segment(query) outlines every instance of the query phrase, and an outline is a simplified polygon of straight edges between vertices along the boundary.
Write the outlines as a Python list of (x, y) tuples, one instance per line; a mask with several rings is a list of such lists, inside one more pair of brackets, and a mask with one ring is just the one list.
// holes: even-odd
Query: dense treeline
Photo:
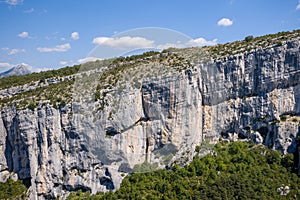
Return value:
[(209, 53), (211, 57), (215, 58), (219, 58), (223, 56), (235, 55), (236, 54), (243, 53), (247, 51), (249, 52), (252, 50), (260, 48), (266, 48), (272, 46), (282, 46), (284, 41), (292, 40), (300, 37), (300, 30), (295, 30), (290, 32), (289, 31), (285, 32), (279, 32), (275, 34), (270, 34), (262, 36), (256, 37), (251, 36), (253, 35), (247, 36), (246, 36), (244, 40), (232, 42), (224, 44), (220, 44), (208, 47), (204, 47)]
[(65, 106), (65, 104), (70, 102), (72, 98), (72, 90), (74, 82), (74, 78), (73, 80), (61, 82), (56, 84), (50, 84), (50, 85), (46, 87), (42, 87), (20, 93), (13, 96), (9, 98), (4, 98), (0, 99), (0, 105), (15, 105), (19, 109), (23, 109), (27, 107), (32, 110), (36, 107), (37, 107), (40, 102), (40, 101), (44, 101), (49, 100), (50, 104), (52, 104), (56, 109), (58, 105)]
[(300, 197), (300, 179), (295, 172), (293, 154), (283, 155), (277, 151), (273, 151), (263, 146), (256, 146), (250, 143), (235, 142), (230, 144), (217, 144), (214, 149), (215, 154), (209, 154), (202, 158), (196, 156), (192, 163), (183, 168), (176, 165), (170, 170), (160, 170), (147, 173), (138, 173), (127, 176), (123, 181), (120, 189), (115, 192), (101, 193), (90, 196), (89, 192), (84, 193), (80, 191), (70, 194), (69, 199), (244, 199), (296, 199)]
[[(140, 55), (134, 55), (126, 57), (120, 57), (118, 58), (86, 63), (82, 65), (75, 65), (72, 67), (67, 67), (56, 70), (52, 70), (36, 73), (19, 76), (6, 77), (0, 79), (0, 89), (3, 89), (19, 85), (23, 85), (30, 82), (42, 80), (53, 77), (61, 77), (71, 75), (77, 73), (80, 68), (80, 72), (81, 71), (93, 69), (96, 67), (107, 66), (112, 63), (127, 62), (145, 58), (159, 54), (159, 52), (151, 51), (144, 53)], [(253, 49), (260, 47), (264, 48), (273, 45), (281, 46), (283, 41), (291, 40), (300, 37), (300, 30), (295, 30), (290, 32), (280, 32), (275, 34), (271, 34), (258, 37), (248, 36), (244, 40), (223, 44), (207, 47), (203, 47), (203, 51), (208, 51), (211, 57), (218, 57), (227, 55), (231, 55), (244, 52)], [(164, 52), (175, 51), (179, 51), (171, 47), (170, 49), (164, 51)], [(189, 52), (186, 48), (184, 51)]]
[(77, 73), (80, 67), (80, 65), (76, 65), (72, 67), (67, 67), (56, 70), (43, 71), (43, 72), (27, 74), (28, 75), (15, 76), (5, 77), (0, 79), (0, 89), (4, 89), (9, 88), (14, 86), (23, 85), (27, 83), (29, 83), (33, 81), (42, 81), (48, 78), (55, 77), (62, 77), (70, 75)]
[(135, 60), (140, 59), (158, 54), (160, 53), (158, 52), (150, 51), (144, 53), (140, 55), (136, 55), (125, 57), (121, 57), (114, 59), (109, 59), (100, 61), (100, 60), (94, 62), (90, 62), (80, 65), (75, 65), (71, 67), (66, 67), (59, 69), (55, 70), (41, 71), (43, 72), (34, 73), (18, 76), (12, 76), (8, 77), (0, 78), (0, 89), (4, 89), (9, 88), (14, 86), (23, 85), (29, 83), (33, 81), (39, 81), (43, 82), (44, 79), (55, 77), (64, 77), (69, 75), (76, 74), (80, 69), (80, 71), (84, 71), (91, 70), (98, 67), (99, 68), (108, 65), (112, 63), (116, 63)]
[(27, 188), (26, 187), (23, 183), (22, 181), (18, 180), (19, 181), (14, 181), (10, 179), (5, 183), (0, 182), (0, 199), (25, 199), (26, 195)]

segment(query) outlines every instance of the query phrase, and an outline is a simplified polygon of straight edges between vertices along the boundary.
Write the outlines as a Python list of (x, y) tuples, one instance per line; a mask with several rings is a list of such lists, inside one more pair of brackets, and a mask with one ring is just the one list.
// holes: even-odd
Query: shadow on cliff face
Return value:
[(294, 96), (295, 100), (295, 107), (294, 109), (296, 113), (298, 113), (299, 116), (300, 114), (300, 84), (299, 84), (295, 86)]
[[(19, 130), (20, 125), (20, 121), (18, 117), (19, 116), (16, 112), (15, 106), (10, 110), (2, 111), (0, 119), (4, 125), (5, 131), (7, 134), (5, 138), (5, 144), (1, 144), (4, 146), (4, 152), (5, 162), (4, 159), (2, 164), (6, 163), (8, 169), (1, 169), (4, 170), (8, 170), (9, 172), (13, 172), (18, 175), (18, 179), (22, 180), (23, 184), (27, 187), (27, 190), (31, 185), (31, 180), (32, 178), (30, 174), (30, 169), (31, 167), (28, 159), (29, 155), (28, 145), (26, 145), (24, 141), (27, 141), (26, 135), (22, 135), (22, 130)], [(6, 119), (12, 117), (10, 121)], [(14, 177), (11, 173), (10, 178)], [(9, 176), (5, 177), (9, 179)], [(12, 113), (8, 112), (12, 111)], [(8, 115), (13, 114), (10, 116)]]
[[(214, 62), (210, 62), (202, 67), (201, 71), (203, 83), (206, 87), (206, 89), (203, 93), (204, 105), (210, 105), (210, 106), (219, 104), (229, 99), (246, 98), (256, 96), (263, 97), (276, 89), (286, 89), (291, 87), (295, 87), (295, 98), (296, 102), (295, 109), (300, 114), (300, 90), (299, 92), (300, 69), (298, 52), (282, 51), (279, 53), (270, 48), (271, 49), (263, 49), (245, 53), (242, 57), (239, 55), (230, 56), (225, 59), (225, 61), (218, 60)], [(288, 42), (287, 46), (291, 43), (299, 44), (295, 41), (293, 42)], [(278, 49), (282, 47), (274, 47)], [(240, 63), (244, 63), (241, 67)]]
[(296, 140), (296, 151), (294, 153), (294, 167), (296, 171), (297, 169), (296, 173), (298, 173), (299, 176), (300, 174), (300, 126), (299, 126), (297, 135)]
[[(153, 129), (159, 134), (163, 129), (168, 131), (172, 125), (164, 122), (168, 119), (171, 120), (175, 111), (169, 109), (179, 102), (176, 100), (182, 97), (171, 94), (170, 84), (168, 82), (172, 81), (182, 75), (182, 68), (189, 68), (183, 58), (179, 58), (174, 54), (168, 51), (161, 52), (165, 49), (172, 47), (180, 48), (204, 45), (183, 34), (172, 30), (160, 28), (141, 28), (123, 32), (111, 37), (111, 40), (128, 42), (133, 41), (140, 41), (133, 46), (131, 45), (109, 47), (104, 43), (100, 42), (94, 50), (89, 53), (89, 57), (100, 58), (97, 62), (85, 64), (83, 68), (79, 70), (79, 74), (76, 78), (74, 86), (73, 101), (73, 114), (74, 126), (78, 131), (80, 140), (85, 140), (88, 148), (98, 160), (105, 165), (110, 165), (117, 162), (116, 169), (127, 170), (126, 172), (132, 172), (133, 165), (145, 162), (152, 162), (153, 158), (150, 155), (154, 150), (163, 154), (175, 154), (179, 144), (173, 145), (171, 139), (166, 139), (167, 144), (159, 142), (156, 144), (155, 140), (163, 140), (148, 132)], [(192, 86), (192, 71), (187, 70), (188, 81)], [(145, 86), (149, 92), (149, 101), (145, 102)], [(150, 125), (154, 120), (157, 125)], [(180, 81), (177, 81), (178, 87), (180, 87)], [(172, 137), (163, 135), (158, 137)], [(156, 148), (149, 148), (150, 144)], [(110, 59), (102, 60), (102, 58), (112, 58)], [(169, 99), (173, 95), (175, 99)], [(183, 98), (186, 94), (182, 92)], [(171, 135), (165, 131), (164, 134)], [(155, 95), (151, 90), (156, 91)], [(164, 84), (169, 85), (164, 88)], [(215, 40), (212, 44), (216, 44)], [(157, 158), (155, 162), (159, 162)], [(143, 43), (144, 40), (147, 44)]]

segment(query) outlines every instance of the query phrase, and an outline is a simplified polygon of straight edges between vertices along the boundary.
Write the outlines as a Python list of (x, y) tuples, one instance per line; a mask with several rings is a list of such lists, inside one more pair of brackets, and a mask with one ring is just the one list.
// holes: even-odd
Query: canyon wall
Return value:
[(195, 153), (196, 146), (206, 147), (221, 140), (250, 139), (259, 144), (264, 144), (283, 153), (293, 153), (299, 157), (299, 148), (300, 98), (300, 44), (299, 39), (269, 48), (256, 50), (207, 62), (195, 62), (189, 69), (163, 78), (143, 80), (140, 87), (125, 87), (117, 96), (113, 93), (106, 96), (107, 103), (103, 109), (98, 109), (98, 102), (82, 104), (76, 102), (55, 108), (48, 103), (42, 103), (32, 110), (28, 109), (18, 110), (14, 106), (1, 109), (0, 128), (0, 180), (4, 181), (11, 177), (26, 180), (30, 186), (29, 191), (30, 199), (42, 199), (68, 195), (68, 192), (80, 189), (89, 190), (93, 193), (117, 189), (125, 175), (129, 173), (166, 167), (175, 162), (183, 165), (191, 161)]

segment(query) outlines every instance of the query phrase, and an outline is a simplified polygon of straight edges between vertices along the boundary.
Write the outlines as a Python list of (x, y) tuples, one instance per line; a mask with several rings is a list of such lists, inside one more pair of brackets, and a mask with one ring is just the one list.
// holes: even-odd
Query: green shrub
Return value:
[(10, 179), (8, 181), (4, 183), (0, 182), (0, 199), (19, 199), (17, 198), (25, 199), (26, 195), (27, 188), (26, 187), (23, 183), (23, 182), (19, 180), (15, 181), (14, 181)]
[[(100, 193), (87, 197), (90, 199), (164, 199), (298, 199), (300, 196), (300, 179), (297, 175), (293, 173), (293, 156), (290, 154), (283, 156), (278, 152), (259, 145), (256, 146), (252, 143), (233, 142), (228, 144), (218, 143), (214, 148), (215, 153), (207, 155), (201, 158), (197, 155), (190, 164), (182, 168), (175, 164), (170, 170), (163, 170), (149, 171), (148, 162), (136, 167), (141, 168), (146, 168), (148, 172), (144, 173), (136, 173), (126, 176), (123, 181), (120, 188), (116, 192)], [(290, 192), (286, 196), (282, 196), (277, 192), (277, 188), (281, 187), (283, 184), (290, 187)]]
[(142, 173), (149, 172), (153, 171), (157, 169), (158, 165), (157, 163), (151, 164), (147, 162), (143, 162), (145, 163), (135, 165), (133, 171), (136, 173)]
[(246, 36), (245, 39), (246, 42), (249, 42), (253, 40), (254, 38), (251, 34), (250, 36)]
[(36, 107), (36, 104), (35, 103), (31, 103), (28, 105), (28, 109), (32, 110), (33, 112)]
[(201, 149), (201, 147), (200, 146), (196, 146), (195, 149), (196, 152), (199, 153)]
[(281, 117), (280, 115), (280, 120), (284, 122), (287, 120), (287, 116), (286, 115), (282, 115)]

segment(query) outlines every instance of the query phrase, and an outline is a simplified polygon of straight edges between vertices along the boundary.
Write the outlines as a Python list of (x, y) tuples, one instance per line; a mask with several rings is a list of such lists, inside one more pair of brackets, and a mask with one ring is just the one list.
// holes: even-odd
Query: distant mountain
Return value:
[(26, 64), (21, 64), (17, 65), (6, 71), (2, 73), (0, 73), (0, 78), (11, 76), (17, 76), (31, 73), (31, 66), (30, 66)]

